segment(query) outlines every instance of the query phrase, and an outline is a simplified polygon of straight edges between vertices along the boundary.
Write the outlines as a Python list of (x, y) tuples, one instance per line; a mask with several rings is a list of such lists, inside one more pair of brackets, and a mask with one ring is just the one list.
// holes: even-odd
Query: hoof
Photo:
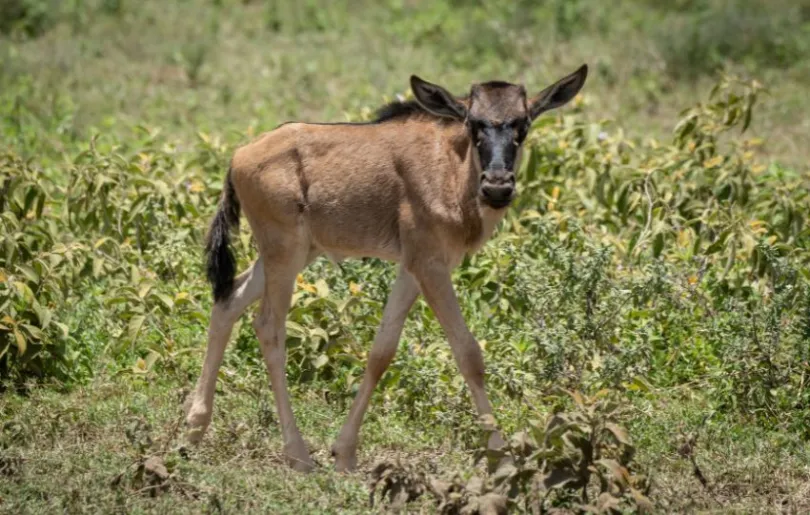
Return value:
[(315, 467), (315, 464), (308, 456), (306, 460), (302, 460), (288, 456), (285, 456), (287, 460), (288, 464), (294, 471), (302, 473), (309, 473), (313, 471)]
[(198, 444), (202, 439), (211, 421), (211, 413), (201, 409), (196, 409), (193, 405), (188, 411), (186, 418), (186, 438), (190, 444)]
[(352, 472), (356, 470), (357, 463), (356, 454), (356, 449), (351, 449), (334, 444), (331, 450), (331, 454), (335, 461), (335, 470), (338, 472)]
[(491, 450), (496, 450), (501, 448), (506, 445), (506, 443), (499, 432), (495, 431), (489, 436), (487, 448)]
[(194, 445), (198, 445), (201, 441), (205, 433), (206, 429), (205, 427), (188, 427), (185, 434), (185, 438), (188, 443)]
[(306, 445), (303, 440), (302, 440), (293, 444), (285, 445), (284, 450), (284, 455), (288, 465), (295, 471), (305, 473), (311, 472), (315, 467), (315, 463), (311, 458)]
[(196, 404), (193, 401), (186, 404), (186, 439), (193, 444), (198, 444), (202, 439), (211, 421), (212, 415), (210, 410), (207, 410), (203, 407)]

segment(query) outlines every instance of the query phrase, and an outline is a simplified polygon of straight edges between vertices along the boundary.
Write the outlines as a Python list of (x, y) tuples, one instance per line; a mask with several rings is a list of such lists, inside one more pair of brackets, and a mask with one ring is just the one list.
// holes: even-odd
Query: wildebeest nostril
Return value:
[(488, 182), (482, 185), (481, 192), (483, 199), (486, 203), (493, 207), (500, 208), (504, 207), (510, 203), (515, 189), (509, 184), (495, 184)]
[(500, 170), (498, 171), (490, 171), (484, 172), (481, 176), (481, 180), (482, 184), (487, 183), (494, 185), (513, 184), (515, 183), (515, 174), (512, 172), (508, 172)]

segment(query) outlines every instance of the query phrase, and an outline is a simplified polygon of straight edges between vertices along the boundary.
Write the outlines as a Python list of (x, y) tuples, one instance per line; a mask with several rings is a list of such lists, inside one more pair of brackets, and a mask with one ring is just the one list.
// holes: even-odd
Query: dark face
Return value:
[(531, 121), (527, 118), (520, 118), (497, 124), (487, 120), (469, 120), (470, 135), (477, 152), (481, 170), (479, 191), (483, 202), (496, 209), (506, 207), (515, 196), (515, 174), (522, 148), (522, 144), (528, 132)]
[(498, 85), (486, 84), (474, 86), (470, 96), (470, 105), (467, 125), (480, 169), (479, 195), (482, 202), (492, 208), (499, 209), (507, 207), (516, 195), (516, 173), (522, 148), (522, 144), (528, 132), (531, 122), (528, 112), (525, 92), (522, 87), (503, 83), (495, 83)]
[(528, 98), (523, 86), (497, 81), (473, 85), (468, 98), (456, 99), (442, 87), (425, 81), (415, 76), (411, 76), (411, 87), (418, 102), (427, 110), (437, 115), (464, 121), (474, 148), (473, 157), (480, 169), (479, 196), (482, 203), (494, 209), (502, 209), (508, 206), (516, 195), (515, 174), (519, 165), (522, 145), (532, 121), (543, 112), (562, 106), (573, 98), (583, 86), (587, 76), (587, 66), (583, 65), (578, 70), (554, 83), (533, 97)]

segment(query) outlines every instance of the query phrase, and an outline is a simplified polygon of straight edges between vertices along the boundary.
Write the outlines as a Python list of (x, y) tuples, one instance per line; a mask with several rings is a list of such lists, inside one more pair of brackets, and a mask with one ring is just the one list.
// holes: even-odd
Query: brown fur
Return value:
[(285, 228), (300, 226), (313, 250), (340, 258), (369, 256), (411, 264), (415, 253), (424, 254), (428, 249), (442, 260), (453, 261), (486, 239), (484, 219), (503, 215), (480, 205), (477, 194), (478, 172), (473, 168), (470, 142), (462, 123), (437, 123), (436, 119), (421, 116), (368, 125), (330, 125), (288, 124), (237, 150), (232, 162), (232, 181), (245, 214), (256, 232), (262, 232), (270, 219)]
[[(217, 301), (212, 314), (206, 358), (197, 388), (189, 399), (187, 420), (192, 440), (198, 440), (210, 422), (216, 376), (234, 322), (251, 303), (263, 299), (254, 324), (270, 377), (288, 459), (295, 468), (308, 471), (313, 465), (296, 425), (286, 387), (285, 320), (297, 273), (320, 254), (335, 259), (366, 256), (400, 262), (400, 272), (384, 311), (382, 324), (370, 352), (364, 380), (333, 450), (339, 470), (355, 467), (358, 432), (373, 389), (394, 356), (407, 313), (419, 293), (423, 294), (445, 331), (456, 360), (480, 415), (492, 413), (484, 387), (484, 366), (480, 348), (464, 322), (449, 275), (467, 253), (477, 250), (490, 236), (505, 212), (481, 201), (482, 169), (466, 122), (468, 116), (496, 124), (529, 118), (529, 112), (543, 112), (542, 102), (566, 103), (584, 83), (585, 68), (562, 80), (574, 85), (563, 91), (552, 87), (528, 105), (523, 86), (492, 82), (474, 86), (467, 98), (455, 99), (438, 86), (411, 78), (419, 102), (434, 115), (408, 106), (388, 110), (380, 124), (322, 124), (288, 123), (235, 151), (221, 210), (242, 207), (256, 240), (261, 259), (234, 281), (228, 277), (227, 297)], [(226, 235), (209, 244), (227, 264)], [(219, 235), (227, 234), (228, 216), (215, 218)], [(496, 431), (489, 442), (493, 447), (503, 443)]]
[(472, 105), (470, 111), (471, 117), (491, 120), (496, 123), (501, 123), (516, 119), (527, 115), (527, 101), (525, 87), (501, 82), (491, 82), (473, 86), (471, 90)]

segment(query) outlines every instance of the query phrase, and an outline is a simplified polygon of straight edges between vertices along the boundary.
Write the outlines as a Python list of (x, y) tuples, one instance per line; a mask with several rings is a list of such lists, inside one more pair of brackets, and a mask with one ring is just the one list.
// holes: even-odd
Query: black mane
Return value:
[(426, 111), (416, 100), (404, 101), (397, 100), (389, 103), (381, 107), (376, 111), (373, 123), (380, 123), (395, 119), (402, 119), (417, 115), (425, 115), (436, 116)]

